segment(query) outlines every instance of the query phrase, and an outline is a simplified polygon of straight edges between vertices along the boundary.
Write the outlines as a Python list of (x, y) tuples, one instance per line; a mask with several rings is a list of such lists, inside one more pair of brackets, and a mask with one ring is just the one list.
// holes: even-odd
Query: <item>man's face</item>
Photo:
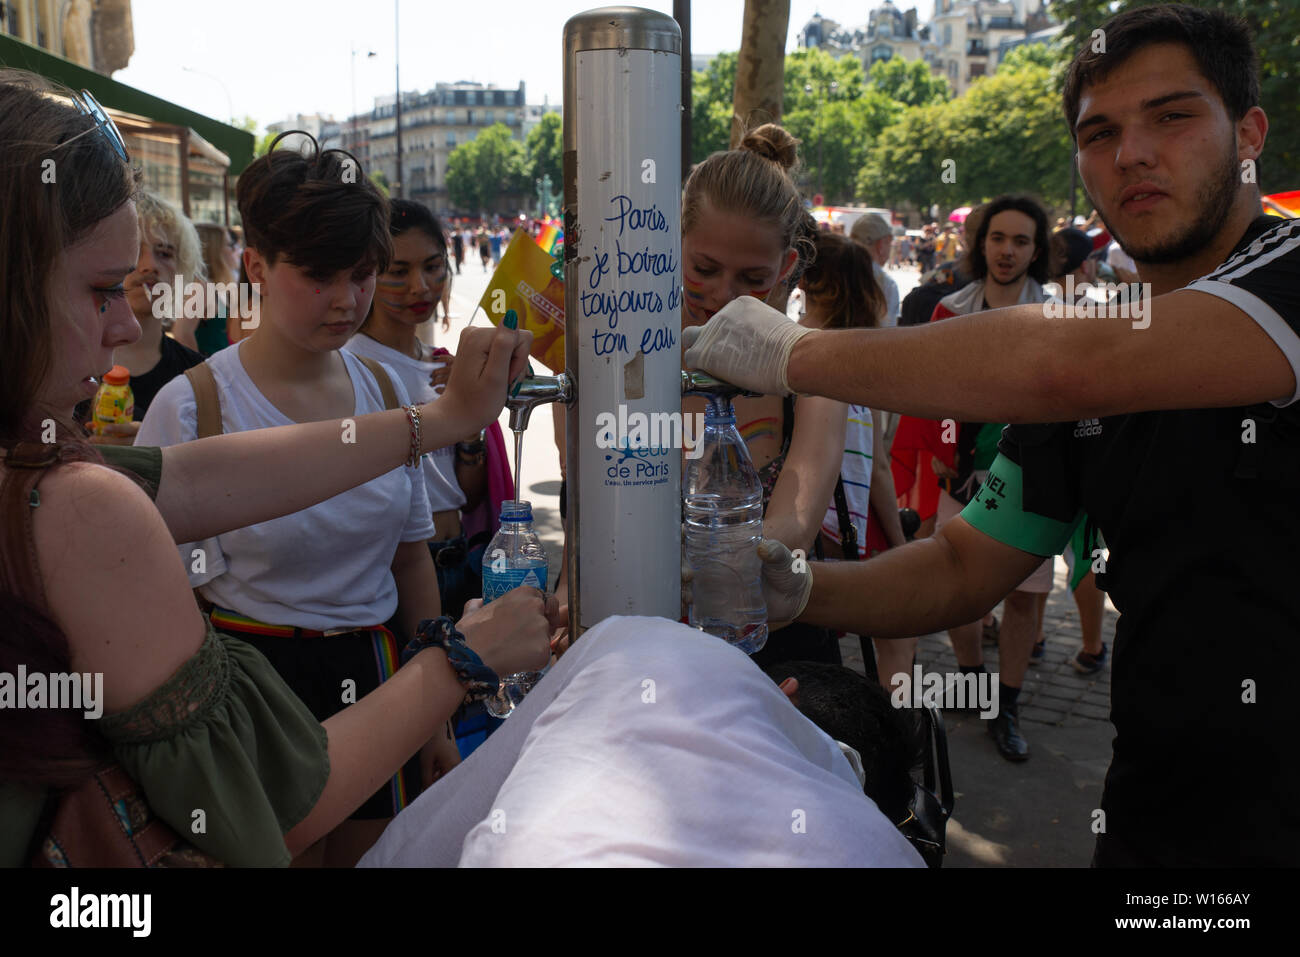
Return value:
[(1241, 186), (1236, 129), (1217, 91), (1199, 70), (1191, 52), (1181, 44), (1156, 44), (1138, 51), (1104, 79), (1082, 90), (1076, 127), (1080, 176), (1109, 230), (1137, 262), (1170, 263), (1189, 257), (1209, 243), (1222, 230)]
[(1037, 252), (1035, 241), (1036, 225), (1034, 219), (1024, 213), (1014, 210), (1003, 210), (992, 217), (983, 245), (983, 251), (988, 267), (988, 279), (1001, 285), (1011, 285), (1020, 281), (1034, 260)]

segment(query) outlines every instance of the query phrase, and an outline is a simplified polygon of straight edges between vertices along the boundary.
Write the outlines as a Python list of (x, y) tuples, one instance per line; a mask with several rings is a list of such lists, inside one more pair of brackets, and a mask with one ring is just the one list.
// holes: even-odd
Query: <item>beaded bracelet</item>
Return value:
[(410, 405), (402, 407), (407, 415), (410, 428), (410, 449), (408, 457), (405, 463), (406, 467), (415, 467), (420, 461), (422, 446), (421, 414), (418, 406)]

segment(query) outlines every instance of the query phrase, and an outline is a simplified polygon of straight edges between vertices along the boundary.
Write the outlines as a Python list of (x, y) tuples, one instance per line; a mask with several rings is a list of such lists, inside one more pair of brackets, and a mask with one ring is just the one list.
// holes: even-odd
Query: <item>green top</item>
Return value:
[(224, 302), (218, 297), (216, 316), (201, 320), (195, 330), (195, 338), (198, 351), (207, 358), (230, 345), (227, 335), (227, 312)]
[[(257, 650), (240, 640), (216, 633), (210, 625), (200, 650), (150, 695), (127, 710), (101, 718), (97, 724), (124, 770), (140, 784), (154, 813), (193, 846), (230, 866), (285, 866), (291, 859), (282, 836), (304, 819), (323, 791), (329, 772), (326, 731)], [(45, 801), (45, 790), (0, 783), (0, 866), (22, 866)], [(161, 470), (161, 449), (104, 447), (106, 460), (139, 474), (156, 489)], [(195, 810), (204, 811), (206, 833), (192, 833)]]
[(990, 469), (998, 453), (998, 446), (1004, 426), (1003, 424), (984, 424), (977, 435), (975, 443), (972, 466), (975, 471), (986, 471)]

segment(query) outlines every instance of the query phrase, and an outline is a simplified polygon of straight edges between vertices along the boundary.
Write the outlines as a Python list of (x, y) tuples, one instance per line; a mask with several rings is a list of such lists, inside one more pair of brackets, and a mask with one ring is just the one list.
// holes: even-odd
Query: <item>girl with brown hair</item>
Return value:
[[(172, 543), (198, 539), (302, 509), (399, 466), (402, 461), (498, 417), (509, 379), (524, 369), (530, 336), (500, 329), (466, 334), (447, 392), (435, 405), (356, 417), (361, 443), (341, 446), (337, 420), (216, 438), (169, 448), (92, 448), (72, 418), (73, 406), (92, 395), (115, 347), (136, 341), (141, 331), (123, 297), (123, 280), (137, 265), (138, 223), (134, 202), (138, 181), (117, 130), (90, 95), (63, 92), (64, 102), (37, 76), (9, 71), (0, 75), (0, 298), (0, 509), (5, 527), (0, 550), (0, 673), (102, 675), (102, 718), (94, 721), (73, 710), (0, 708), (0, 864), (85, 864), (72, 844), (44, 838), (72, 795), (93, 789), (96, 771), (115, 763), (137, 790), (125, 800), (134, 825), (141, 815), (174, 830), (210, 858), (234, 865), (282, 865), (327, 834), (441, 727), (473, 687), (471, 649), (489, 669), (505, 673), (544, 664), (549, 627), (541, 594), (514, 593), (459, 622), (468, 646), (437, 629), (388, 683), (322, 723), (316, 720), (251, 645), (216, 633), (197, 608)], [(191, 828), (196, 808), (205, 811), (206, 829)], [(128, 471), (105, 467), (105, 454)]]

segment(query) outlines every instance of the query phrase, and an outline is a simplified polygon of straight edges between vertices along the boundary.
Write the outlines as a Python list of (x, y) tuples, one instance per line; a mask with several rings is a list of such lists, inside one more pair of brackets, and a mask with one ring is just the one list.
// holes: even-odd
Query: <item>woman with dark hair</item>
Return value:
[[(409, 662), (394, 679), (328, 720), (319, 723), (248, 643), (217, 635), (198, 611), (171, 542), (198, 539), (309, 507), (399, 465), (410, 453), (434, 446), (499, 415), (506, 383), (525, 366), (530, 337), (505, 330), (464, 337), (461, 363), (438, 407), (382, 412), (353, 420), (366, 440), (349, 454), (336, 420), (215, 438), (166, 449), (92, 447), (72, 418), (73, 406), (93, 393), (115, 347), (134, 342), (141, 332), (123, 297), (122, 280), (135, 269), (139, 229), (133, 200), (139, 184), (116, 128), (89, 95), (55, 91), (31, 73), (0, 73), (0, 248), (0, 286), (5, 322), (0, 324), (0, 498), (6, 531), (0, 546), (0, 672), (102, 675), (99, 721), (70, 709), (0, 709), (0, 864), (76, 864), (105, 859), (102, 846), (87, 847), (84, 829), (53, 834), (72, 801), (99, 793), (99, 773), (109, 765), (136, 790), (116, 795), (129, 816), (119, 841), (141, 839), (140, 826), (183, 833), (194, 849), (229, 865), (282, 865), (328, 833), (440, 728), (474, 686), (456, 641), (412, 647)], [(487, 667), (505, 673), (544, 662), (547, 630), (541, 597), (518, 592), (458, 623)], [(192, 830), (194, 809), (204, 809), (207, 829)], [(36, 188), (52, 160), (60, 175)]]
[[(430, 349), (415, 335), (419, 326), (430, 320), (443, 289), (451, 277), (443, 230), (436, 217), (419, 202), (398, 199), (390, 201), (390, 225), (394, 254), (386, 269), (379, 275), (373, 306), (361, 329), (345, 346), (346, 351), (382, 362), (393, 369), (415, 401), (434, 402), (450, 371), (454, 357), (444, 349)], [(475, 464), (450, 444), (423, 458), (422, 467), (435, 530), (429, 541), (444, 612), (457, 617), (467, 600), (482, 595), (477, 573), (470, 565), (459, 510), (467, 504), (462, 485), (485, 480), (482, 462)], [(460, 437), (468, 441), (479, 435)]]

